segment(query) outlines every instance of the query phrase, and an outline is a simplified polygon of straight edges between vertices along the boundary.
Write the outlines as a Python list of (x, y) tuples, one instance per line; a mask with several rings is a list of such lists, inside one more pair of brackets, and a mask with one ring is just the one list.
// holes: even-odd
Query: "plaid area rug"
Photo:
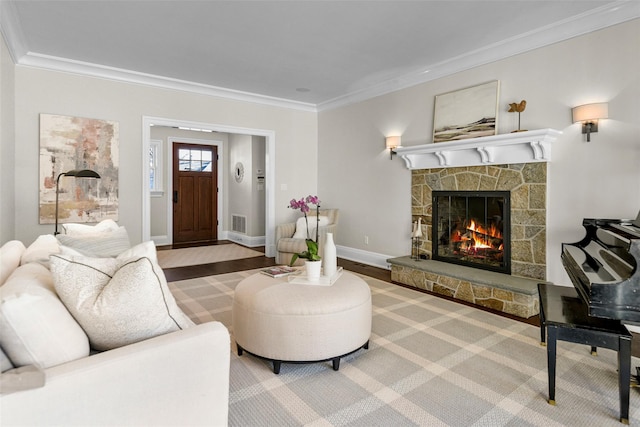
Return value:
[[(233, 335), (230, 380), (229, 425), (234, 426), (508, 426), (619, 426), (619, 407), (617, 377), (617, 354), (612, 350), (598, 349), (598, 357), (590, 356), (589, 347), (558, 341), (556, 407), (547, 403), (548, 394), (546, 348), (539, 345), (539, 328), (361, 275), (370, 286), (373, 300), (373, 325), (369, 350), (361, 350), (341, 360), (340, 371), (333, 371), (330, 362), (310, 364), (283, 364), (279, 375), (273, 374), (270, 363), (249, 355), (237, 356)], [(182, 309), (197, 323), (216, 320), (225, 324), (232, 334), (231, 309), (234, 288), (239, 281), (256, 271), (246, 271), (169, 283)], [(640, 423), (640, 401), (637, 389), (632, 389), (630, 405), (630, 424)], [(640, 360), (633, 358), (632, 366), (640, 365)]]
[(184, 248), (180, 249), (162, 250), (157, 252), (159, 265), (163, 268), (171, 268), (204, 264), (261, 256), (265, 254), (234, 243), (228, 243), (230, 244), (214, 245)]

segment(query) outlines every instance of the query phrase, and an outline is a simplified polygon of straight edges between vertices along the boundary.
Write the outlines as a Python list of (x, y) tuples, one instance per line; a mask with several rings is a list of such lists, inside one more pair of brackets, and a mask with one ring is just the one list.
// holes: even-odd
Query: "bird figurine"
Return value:
[(517, 112), (518, 114), (518, 129), (515, 131), (512, 132), (521, 132), (526, 130), (520, 130), (520, 115), (525, 109), (527, 104), (526, 100), (523, 100), (519, 103), (510, 103), (508, 112)]

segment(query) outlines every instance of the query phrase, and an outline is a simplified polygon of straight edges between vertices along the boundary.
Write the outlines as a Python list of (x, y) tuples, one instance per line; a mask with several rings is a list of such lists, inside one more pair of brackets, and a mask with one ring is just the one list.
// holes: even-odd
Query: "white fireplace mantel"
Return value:
[(547, 162), (551, 160), (551, 145), (562, 132), (554, 129), (542, 129), (461, 140), (438, 143), (431, 143), (417, 146), (399, 147), (394, 150), (405, 162), (408, 169), (421, 169), (453, 167), (542, 162)]

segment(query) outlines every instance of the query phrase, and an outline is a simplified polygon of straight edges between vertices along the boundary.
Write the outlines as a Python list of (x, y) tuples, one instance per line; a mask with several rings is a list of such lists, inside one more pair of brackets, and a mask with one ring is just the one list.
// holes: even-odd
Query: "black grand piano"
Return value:
[(584, 219), (583, 224), (587, 232), (586, 236), (579, 242), (571, 244), (563, 243), (561, 258), (564, 266), (575, 288), (588, 307), (588, 315), (596, 317), (621, 320), (625, 323), (640, 323), (640, 212), (635, 220)]
[(586, 237), (575, 243), (562, 245), (561, 259), (574, 287), (560, 286), (543, 283), (538, 284), (540, 301), (541, 342), (545, 343), (545, 331), (548, 335), (547, 351), (549, 383), (549, 404), (555, 404), (556, 344), (558, 340), (590, 345), (592, 353), (596, 353), (598, 346), (618, 351), (618, 382), (620, 402), (620, 421), (629, 424), (629, 406), (631, 359), (631, 335), (625, 324), (640, 324), (640, 211), (636, 220), (598, 219), (583, 219), (583, 225), (586, 230)]

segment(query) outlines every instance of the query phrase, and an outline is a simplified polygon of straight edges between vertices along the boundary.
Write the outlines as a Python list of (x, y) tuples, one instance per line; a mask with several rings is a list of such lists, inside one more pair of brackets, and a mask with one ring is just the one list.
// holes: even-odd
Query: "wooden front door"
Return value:
[(173, 243), (197, 242), (217, 240), (217, 147), (213, 146), (181, 143), (175, 142), (173, 146)]

